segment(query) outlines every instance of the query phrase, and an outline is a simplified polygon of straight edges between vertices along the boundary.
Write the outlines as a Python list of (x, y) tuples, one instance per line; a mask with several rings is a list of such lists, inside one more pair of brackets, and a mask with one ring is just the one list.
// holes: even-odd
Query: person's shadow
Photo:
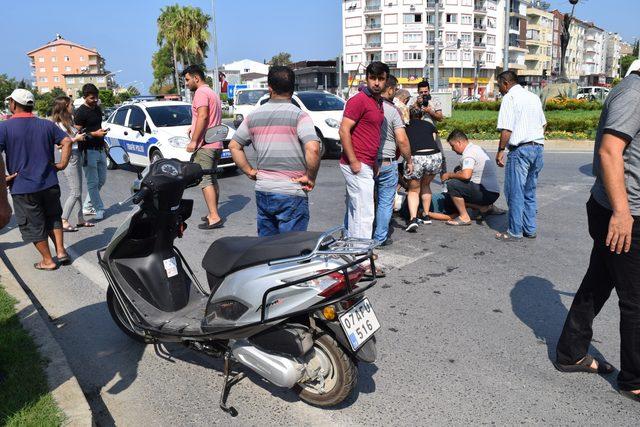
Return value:
[(579, 171), (583, 174), (588, 176), (593, 177), (593, 165), (594, 164), (590, 163), (579, 167)]
[[(534, 276), (527, 276), (516, 283), (510, 294), (513, 312), (520, 320), (532, 330), (539, 343), (546, 345), (549, 361), (554, 362), (556, 358), (556, 346), (564, 324), (568, 311), (561, 300), (560, 296), (574, 296), (575, 294), (555, 289), (553, 283), (546, 279)], [(606, 360), (592, 343), (588, 352), (596, 358)], [(614, 375), (603, 376), (615, 389), (617, 386)]]
[(243, 195), (230, 195), (226, 201), (220, 203), (219, 208), (219, 212), (221, 217), (229, 217), (234, 213), (239, 212), (252, 200), (248, 197)]
[(78, 241), (67, 247), (67, 250), (76, 254), (75, 256), (81, 256), (90, 251), (95, 251), (108, 245), (108, 244), (116, 230), (116, 227), (108, 227), (103, 230), (101, 234), (95, 234)]

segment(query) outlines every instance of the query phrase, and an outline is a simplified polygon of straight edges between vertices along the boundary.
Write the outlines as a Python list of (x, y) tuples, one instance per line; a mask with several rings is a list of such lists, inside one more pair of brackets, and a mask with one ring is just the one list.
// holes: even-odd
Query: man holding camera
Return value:
[(442, 106), (440, 101), (436, 99), (433, 99), (430, 93), (430, 86), (428, 80), (424, 80), (417, 84), (418, 93), (418, 97), (414, 107), (421, 110), (425, 113), (422, 120), (428, 121), (436, 127), (436, 122), (439, 122), (443, 120), (444, 116), (442, 112)]

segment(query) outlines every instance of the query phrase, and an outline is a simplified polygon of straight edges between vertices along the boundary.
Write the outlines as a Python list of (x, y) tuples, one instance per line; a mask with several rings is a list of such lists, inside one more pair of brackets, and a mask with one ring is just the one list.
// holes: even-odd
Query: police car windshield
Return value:
[(311, 111), (340, 111), (344, 109), (344, 101), (338, 97), (334, 95), (321, 92), (298, 92), (297, 94), (298, 98), (302, 101), (307, 109)]
[(243, 91), (238, 93), (237, 101), (237, 105), (252, 105), (256, 104), (261, 97), (268, 93), (268, 90), (252, 90), (248, 91)]
[(148, 107), (147, 111), (156, 127), (169, 127), (190, 125), (192, 119), (191, 106), (187, 105), (166, 105), (168, 106)]

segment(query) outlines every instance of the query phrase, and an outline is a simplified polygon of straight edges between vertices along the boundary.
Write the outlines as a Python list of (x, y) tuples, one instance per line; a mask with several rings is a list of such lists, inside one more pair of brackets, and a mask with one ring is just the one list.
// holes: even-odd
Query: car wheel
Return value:
[(109, 155), (107, 155), (107, 162), (106, 162), (108, 171), (109, 170), (114, 170), (118, 168), (118, 165), (113, 161)]
[(160, 151), (160, 150), (157, 149), (153, 151), (150, 156), (150, 161), (152, 164), (158, 161), (163, 159), (163, 157)]
[(321, 131), (317, 128), (316, 127), (316, 131), (320, 145), (319, 150), (321, 160), (324, 156), (326, 152), (326, 143), (324, 139)]

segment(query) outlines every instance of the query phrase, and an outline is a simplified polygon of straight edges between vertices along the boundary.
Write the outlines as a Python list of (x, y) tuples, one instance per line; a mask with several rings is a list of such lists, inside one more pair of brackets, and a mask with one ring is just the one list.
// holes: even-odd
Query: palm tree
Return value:
[(165, 43), (171, 47), (174, 69), (174, 83), (179, 89), (178, 64), (179, 59), (183, 65), (189, 63), (203, 64), (210, 36), (208, 29), (209, 22), (212, 18), (199, 8), (188, 6), (183, 7), (176, 5), (164, 7), (158, 19), (158, 43), (161, 47)]

